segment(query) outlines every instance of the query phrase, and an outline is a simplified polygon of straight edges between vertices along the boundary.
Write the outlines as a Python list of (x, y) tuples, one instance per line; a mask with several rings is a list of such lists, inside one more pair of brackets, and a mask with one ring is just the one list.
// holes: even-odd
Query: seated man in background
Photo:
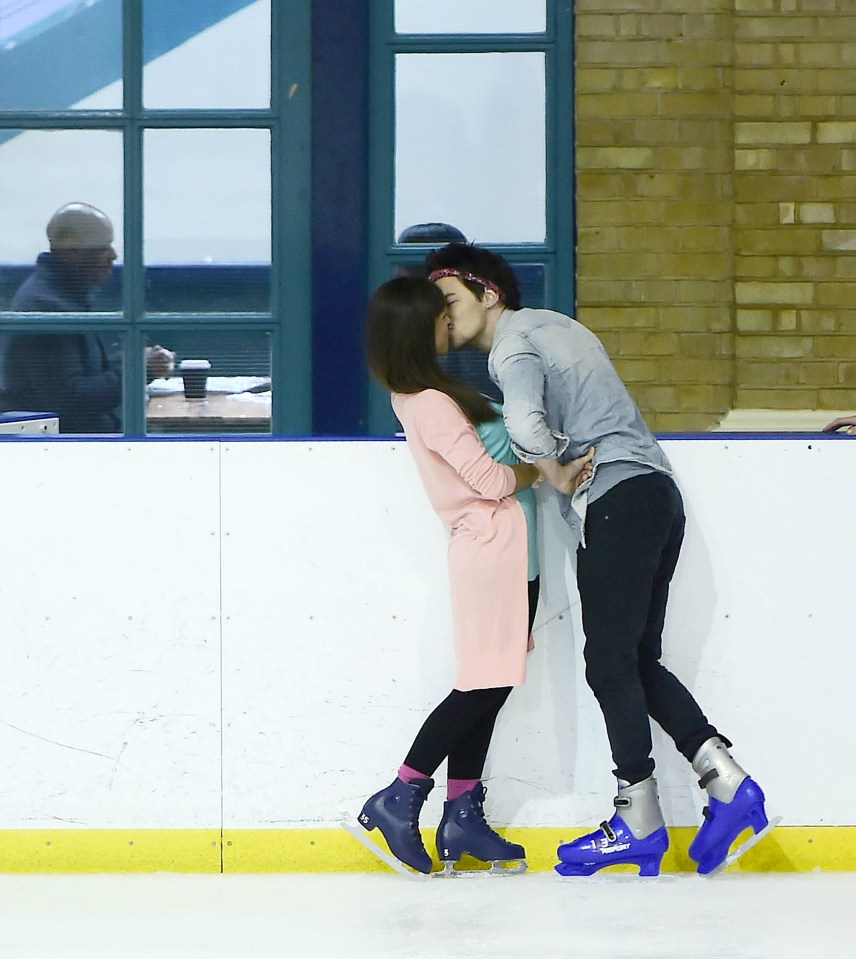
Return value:
[[(58, 413), (61, 433), (91, 433), (120, 432), (122, 428), (120, 411), (122, 396), (122, 352), (116, 333), (89, 331), (76, 333), (12, 333), (5, 336), (2, 364), (6, 408)], [(110, 276), (117, 251), (113, 248), (113, 225), (105, 213), (90, 204), (76, 202), (64, 205), (51, 218), (46, 228), (50, 251), (39, 254), (33, 274), (19, 288), (10, 305), (12, 312), (91, 312), (95, 292)], [(170, 374), (175, 355), (159, 345), (146, 348), (147, 381)]]

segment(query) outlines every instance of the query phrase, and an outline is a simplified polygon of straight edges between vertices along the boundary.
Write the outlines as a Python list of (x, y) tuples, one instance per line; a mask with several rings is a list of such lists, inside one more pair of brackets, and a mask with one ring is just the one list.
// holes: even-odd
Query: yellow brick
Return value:
[(833, 361), (819, 362), (812, 361), (799, 364), (799, 385), (811, 385), (815, 387), (825, 387), (832, 383), (840, 381), (839, 368), (842, 364)]
[(617, 87), (619, 72), (614, 68), (589, 68), (578, 71), (575, 81), (575, 94), (577, 101), (586, 94), (612, 91)]
[(841, 60), (840, 53), (841, 47), (839, 43), (825, 42), (814, 41), (800, 45), (799, 60), (802, 66), (829, 69), (839, 66)]
[(841, 143), (852, 144), (856, 138), (856, 120), (852, 121), (840, 121), (818, 122), (817, 127), (817, 142), (822, 144), (827, 143)]
[(808, 254), (819, 252), (820, 246), (818, 231), (809, 227), (791, 226), (778, 229), (751, 230), (745, 229), (740, 232), (741, 251), (745, 254)]
[(822, 389), (818, 391), (818, 409), (856, 409), (856, 395), (853, 390), (839, 389), (835, 390), (829, 389)]
[(732, 326), (731, 308), (729, 304), (718, 304), (695, 304), (687, 306), (678, 306), (666, 305), (658, 308), (658, 320), (657, 327), (661, 329), (668, 329), (676, 331), (703, 330), (719, 333), (726, 333), (729, 337)]
[(738, 42), (757, 40), (783, 40), (787, 39), (802, 40), (812, 35), (816, 30), (816, 21), (809, 17), (779, 16), (761, 16), (757, 17), (748, 15), (735, 18), (735, 37)]
[(718, 280), (675, 280), (675, 296), (678, 303), (693, 304), (727, 301), (732, 295), (732, 284), (730, 278), (725, 278)]
[(579, 226), (601, 226), (622, 225), (630, 223), (642, 224), (647, 223), (655, 224), (660, 218), (661, 214), (660, 204), (652, 200), (582, 200), (577, 202), (577, 221)]
[(759, 310), (737, 309), (735, 314), (737, 330), (741, 332), (759, 332), (772, 331), (773, 327), (773, 310)]
[(800, 364), (776, 362), (775, 363), (739, 360), (736, 365), (736, 371), (737, 381), (744, 387), (779, 387), (800, 385)]
[(800, 310), (798, 313), (800, 330), (804, 333), (809, 334), (830, 333), (839, 331), (839, 316), (836, 312), (819, 310)]
[(772, 150), (734, 150), (734, 165), (736, 170), (771, 170), (775, 168), (776, 162), (776, 153)]
[(783, 310), (778, 313), (776, 326), (779, 331), (795, 331), (797, 328), (797, 310)]
[(752, 68), (769, 67), (773, 66), (775, 62), (775, 46), (767, 42), (760, 43), (742, 42), (735, 45), (735, 65)]
[(673, 386), (642, 386), (635, 388), (641, 402), (646, 408), (662, 410), (678, 410), (682, 408), (679, 402), (677, 389)]
[(814, 280), (833, 279), (836, 277), (836, 263), (839, 258), (819, 254), (816, 256), (802, 256), (799, 261), (800, 269), (799, 273), (802, 278)]
[(780, 334), (766, 335), (760, 335), (738, 337), (736, 344), (736, 355), (741, 358), (783, 358), (803, 358), (813, 355), (814, 341), (811, 337), (803, 336), (791, 336)]
[(829, 203), (820, 203), (804, 202), (799, 205), (798, 215), (800, 223), (813, 224), (826, 224), (835, 222), (835, 209), (833, 204)]
[(735, 124), (735, 142), (739, 144), (752, 145), (805, 144), (811, 142), (811, 122), (760, 122), (742, 121)]
[(856, 360), (856, 338), (848, 336), (819, 336), (814, 338), (815, 352), (819, 358), (829, 358), (839, 360)]
[(817, 306), (839, 306), (851, 310), (856, 302), (856, 282), (850, 283), (817, 283)]
[(736, 406), (744, 408), (764, 408), (797, 410), (817, 408), (817, 392), (813, 390), (780, 388), (767, 390), (755, 389), (746, 389), (738, 387), (735, 398)]
[(740, 256), (735, 258), (735, 277), (739, 279), (773, 279), (778, 277), (778, 258), (771, 256)]
[(660, 360), (660, 372), (665, 381), (679, 382), (693, 381), (724, 385), (731, 383), (732, 373), (732, 361), (728, 359), (699, 359), (679, 357)]
[(833, 272), (834, 278), (843, 279), (850, 279), (856, 277), (856, 257), (852, 256), (836, 257), (830, 258), (834, 267)]
[(654, 382), (658, 380), (658, 366), (656, 360), (637, 359), (618, 356), (615, 360), (616, 369), (624, 383), (643, 383)]
[(767, 200), (802, 201), (811, 201), (817, 198), (817, 178), (813, 176), (787, 176), (752, 173), (745, 173), (735, 178), (735, 199), (739, 202), (755, 203)]
[(821, 242), (823, 250), (835, 252), (856, 251), (856, 230), (849, 230), (841, 229), (839, 230), (825, 230), (821, 232)]
[(621, 355), (639, 355), (643, 356), (658, 355), (670, 355), (675, 353), (677, 349), (678, 339), (675, 334), (668, 332), (623, 330), (619, 332), (619, 346)]
[(577, 163), (580, 168), (595, 168), (610, 167), (626, 169), (637, 169), (649, 167), (653, 164), (653, 152), (650, 148), (640, 147), (579, 147), (576, 152)]
[(589, 94), (577, 100), (576, 116), (580, 118), (593, 117), (619, 117), (657, 116), (659, 107), (657, 93), (630, 93), (617, 91), (608, 93), (596, 94)]
[(773, 304), (808, 305), (812, 303), (815, 291), (815, 284), (806, 282), (775, 283), (755, 282), (737, 282), (735, 286), (736, 302), (743, 304)]
[(614, 37), (618, 35), (618, 17), (601, 14), (584, 14), (577, 13), (574, 23), (576, 34), (578, 39), (593, 37)]
[(734, 98), (734, 117), (741, 120), (760, 117), (769, 118), (774, 112), (777, 106), (777, 98), (771, 95), (753, 94), (745, 95), (737, 94)]
[(588, 309), (586, 325), (593, 329), (599, 330), (606, 329), (620, 329), (638, 327), (656, 330), (658, 311), (656, 307), (640, 305)]
[(856, 363), (843, 363), (839, 364), (837, 381), (839, 385), (852, 388), (856, 387)]
[(736, 68), (734, 72), (734, 88), (744, 93), (773, 93), (780, 96), (785, 90), (789, 95), (801, 94), (814, 94), (820, 90), (820, 81), (818, 71), (793, 69), (759, 70), (744, 68)]

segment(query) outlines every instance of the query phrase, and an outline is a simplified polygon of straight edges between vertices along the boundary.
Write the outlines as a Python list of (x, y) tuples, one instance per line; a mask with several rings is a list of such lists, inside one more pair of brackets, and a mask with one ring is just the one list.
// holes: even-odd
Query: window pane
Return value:
[[(268, 130), (226, 129), (204, 130), (146, 130), (144, 145), (144, 258), (146, 266), (146, 308), (152, 310), (191, 310), (205, 312), (227, 309), (248, 311), (269, 309), (271, 248), (270, 233), (271, 215), (270, 138)], [(237, 296), (233, 283), (247, 295)]]
[(397, 33), (430, 34), (539, 33), (546, 31), (546, 0), (462, 0), (395, 0), (395, 28)]
[(269, 433), (271, 420), (271, 334), (265, 330), (207, 329), (197, 327), (193, 329), (163, 328), (149, 331), (146, 338), (146, 347), (152, 373), (151, 358), (158, 346), (175, 354), (173, 370), (166, 375), (150, 380), (147, 389), (146, 421), (148, 433)]
[[(39, 329), (39, 320), (34, 317), (31, 329), (0, 332), (0, 402), (4, 411), (18, 410), (58, 414), (60, 433), (116, 433), (122, 431), (122, 333), (104, 330), (79, 329), (74, 332), (47, 332)], [(64, 314), (62, 318), (73, 324), (75, 315)]]
[(144, 49), (143, 94), (146, 107), (161, 109), (206, 108), (268, 108), (270, 104), (270, 62), (271, 28), (270, 0), (182, 0), (178, 3), (161, 0), (144, 0)]
[[(485, 54), (404, 54), (396, 56), (396, 137), (395, 236), (416, 223), (441, 222), (455, 226), (474, 242), (544, 242), (546, 235), (545, 57), (540, 53), (489, 53)], [(514, 117), (514, 129), (508, 129), (508, 117)]]
[[(106, 239), (104, 217), (112, 229), (112, 248), (121, 256), (123, 223), (122, 138), (120, 132), (92, 131), (9, 131), (0, 131), (0, 209), (9, 228), (0, 231), (0, 309), (9, 309), (21, 284), (33, 273), (37, 257), (48, 250), (47, 226), (53, 215), (71, 203), (83, 210), (85, 215), (77, 218), (72, 207), (71, 225), (75, 228), (58, 241), (67, 248), (58, 257), (70, 262), (61, 278), (53, 277), (66, 293), (50, 299), (53, 305), (28, 305), (21, 309), (110, 311), (120, 309), (121, 293), (118, 269), (95, 269), (95, 264), (83, 262), (103, 258), (103, 253), (92, 252)], [(79, 234), (78, 245), (90, 249), (90, 253), (75, 254), (71, 239)], [(85, 212), (90, 206), (96, 208), (88, 217)]]
[(109, 96), (100, 103), (103, 109), (119, 109), (122, 104), (122, 0), (101, 0), (97, 3), (83, 3), (77, 0), (1, 0), (0, 5), (0, 110), (59, 110), (82, 106), (79, 102), (109, 86)]

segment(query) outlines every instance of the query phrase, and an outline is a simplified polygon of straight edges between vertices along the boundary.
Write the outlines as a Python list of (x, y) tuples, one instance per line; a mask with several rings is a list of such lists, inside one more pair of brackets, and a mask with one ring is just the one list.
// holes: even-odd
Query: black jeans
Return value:
[(586, 520), (586, 547), (577, 549), (577, 574), (585, 636), (586, 679), (603, 712), (617, 777), (633, 783), (651, 776), (654, 767), (649, 716), (660, 725), (687, 759), (691, 761), (700, 746), (717, 733), (685, 686), (661, 664), (662, 636), (670, 582), (677, 564), (685, 528), (685, 517), (680, 493), (669, 475), (650, 473), (626, 479), (589, 505)]
[[(510, 694), (512, 687), (498, 687), (463, 691), (454, 689), (432, 712), (425, 721), (405, 759), (405, 765), (431, 776), (444, 759), (448, 756), (447, 775), (453, 779), (480, 779), (482, 774), (498, 714)], [(529, 609), (529, 632), (533, 626), (539, 595), (539, 580), (537, 577), (528, 583)]]

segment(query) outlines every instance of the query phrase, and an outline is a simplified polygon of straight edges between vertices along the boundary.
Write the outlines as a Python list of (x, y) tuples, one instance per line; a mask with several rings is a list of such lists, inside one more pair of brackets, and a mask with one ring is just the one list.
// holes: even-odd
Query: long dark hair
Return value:
[(445, 393), (456, 402), (473, 426), (497, 417), (487, 398), (468, 384), (447, 375), (439, 366), (435, 346), (436, 319), (446, 308), (444, 296), (439, 288), (425, 278), (400, 276), (386, 282), (377, 288), (368, 305), (366, 336), (366, 348), (369, 367), (379, 382), (392, 392), (411, 394), (427, 389), (434, 389)]

